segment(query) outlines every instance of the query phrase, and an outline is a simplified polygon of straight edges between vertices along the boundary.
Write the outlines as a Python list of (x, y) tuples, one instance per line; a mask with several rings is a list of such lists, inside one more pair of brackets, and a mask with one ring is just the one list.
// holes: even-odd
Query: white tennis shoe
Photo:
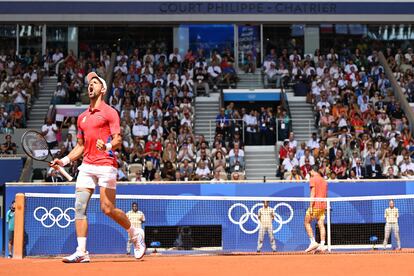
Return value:
[(131, 239), (134, 246), (134, 255), (136, 259), (141, 259), (145, 254), (146, 249), (145, 240), (145, 234), (144, 230), (139, 228), (135, 230), (135, 234), (134, 235)]
[(311, 242), (307, 249), (306, 248), (305, 252), (310, 252), (318, 248), (319, 246), (320, 245), (316, 242)]
[(316, 249), (317, 252), (326, 252), (327, 250), (327, 246), (325, 245), (319, 245)]
[(62, 261), (65, 263), (89, 263), (90, 261), (89, 254), (86, 250), (86, 252), (82, 252), (77, 250), (76, 252), (69, 256), (63, 258)]

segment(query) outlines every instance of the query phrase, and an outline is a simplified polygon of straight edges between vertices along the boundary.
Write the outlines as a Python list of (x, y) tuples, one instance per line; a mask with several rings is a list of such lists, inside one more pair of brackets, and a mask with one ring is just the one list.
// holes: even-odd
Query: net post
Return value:
[(327, 199), (327, 244), (328, 252), (331, 252), (331, 203), (329, 199)]
[(25, 195), (22, 193), (17, 193), (15, 199), (16, 206), (15, 213), (14, 238), (13, 253), (13, 258), (16, 259), (21, 259), (23, 258), (24, 236), (24, 221), (25, 199)]

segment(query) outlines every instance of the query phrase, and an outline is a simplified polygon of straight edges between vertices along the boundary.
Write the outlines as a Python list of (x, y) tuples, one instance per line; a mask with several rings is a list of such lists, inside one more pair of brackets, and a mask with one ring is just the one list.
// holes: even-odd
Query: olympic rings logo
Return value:
[[(229, 208), (228, 213), (228, 217), (230, 221), (234, 224), (239, 226), (242, 231), (247, 234), (254, 234), (259, 230), (260, 226), (260, 221), (259, 221), (256, 209), (263, 206), (263, 203), (257, 203), (249, 210), (247, 206), (241, 203), (235, 203)], [(274, 221), (279, 225), (273, 231), (273, 233), (277, 233), (281, 230), (283, 225), (289, 223), (293, 219), (294, 213), (293, 208), (287, 203), (282, 202), (275, 205), (273, 209), (274, 211)], [(244, 209), (244, 214), (240, 216), (239, 220), (234, 220), (232, 212), (236, 207), (240, 207), (240, 208)], [(281, 215), (276, 212), (279, 207), (285, 207), (289, 210), (289, 214), (288, 219), (284, 220)], [(244, 225), (250, 218), (256, 224), (256, 228), (252, 230), (247, 230)]]
[(72, 208), (67, 208), (67, 209), (63, 211), (62, 209), (58, 207), (54, 207), (49, 210), (46, 208), (41, 206), (39, 207), (38, 207), (33, 211), (33, 215), (36, 220), (40, 222), (46, 228), (50, 228), (54, 226), (55, 224), (59, 227), (63, 229), (63, 228), (67, 228), (70, 224), (70, 223), (75, 221), (74, 215), (72, 219), (71, 216), (67, 213), (72, 210), (74, 214), (76, 209)]

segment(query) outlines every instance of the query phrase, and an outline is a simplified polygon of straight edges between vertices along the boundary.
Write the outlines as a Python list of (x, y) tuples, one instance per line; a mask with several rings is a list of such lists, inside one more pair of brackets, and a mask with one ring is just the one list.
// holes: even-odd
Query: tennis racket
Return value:
[[(21, 139), (21, 144), (24, 151), (28, 156), (35, 160), (46, 162), (50, 164), (52, 163), (46, 160), (49, 156), (53, 158), (52, 154), (49, 148), (46, 140), (40, 132), (32, 130), (29, 130), (24, 133)], [(60, 166), (56, 165), (55, 166), (59, 171), (68, 181), (72, 181), (73, 177), (67, 173), (65, 169)]]

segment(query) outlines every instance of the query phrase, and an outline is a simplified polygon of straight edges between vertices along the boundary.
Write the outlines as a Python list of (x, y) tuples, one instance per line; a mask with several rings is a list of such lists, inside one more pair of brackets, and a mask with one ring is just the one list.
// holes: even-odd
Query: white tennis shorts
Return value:
[(88, 164), (83, 164), (78, 168), (79, 172), (76, 184), (76, 188), (87, 188), (94, 189), (97, 185), (101, 187), (112, 189), (116, 189), (117, 172), (117, 168), (110, 166), (99, 166)]

